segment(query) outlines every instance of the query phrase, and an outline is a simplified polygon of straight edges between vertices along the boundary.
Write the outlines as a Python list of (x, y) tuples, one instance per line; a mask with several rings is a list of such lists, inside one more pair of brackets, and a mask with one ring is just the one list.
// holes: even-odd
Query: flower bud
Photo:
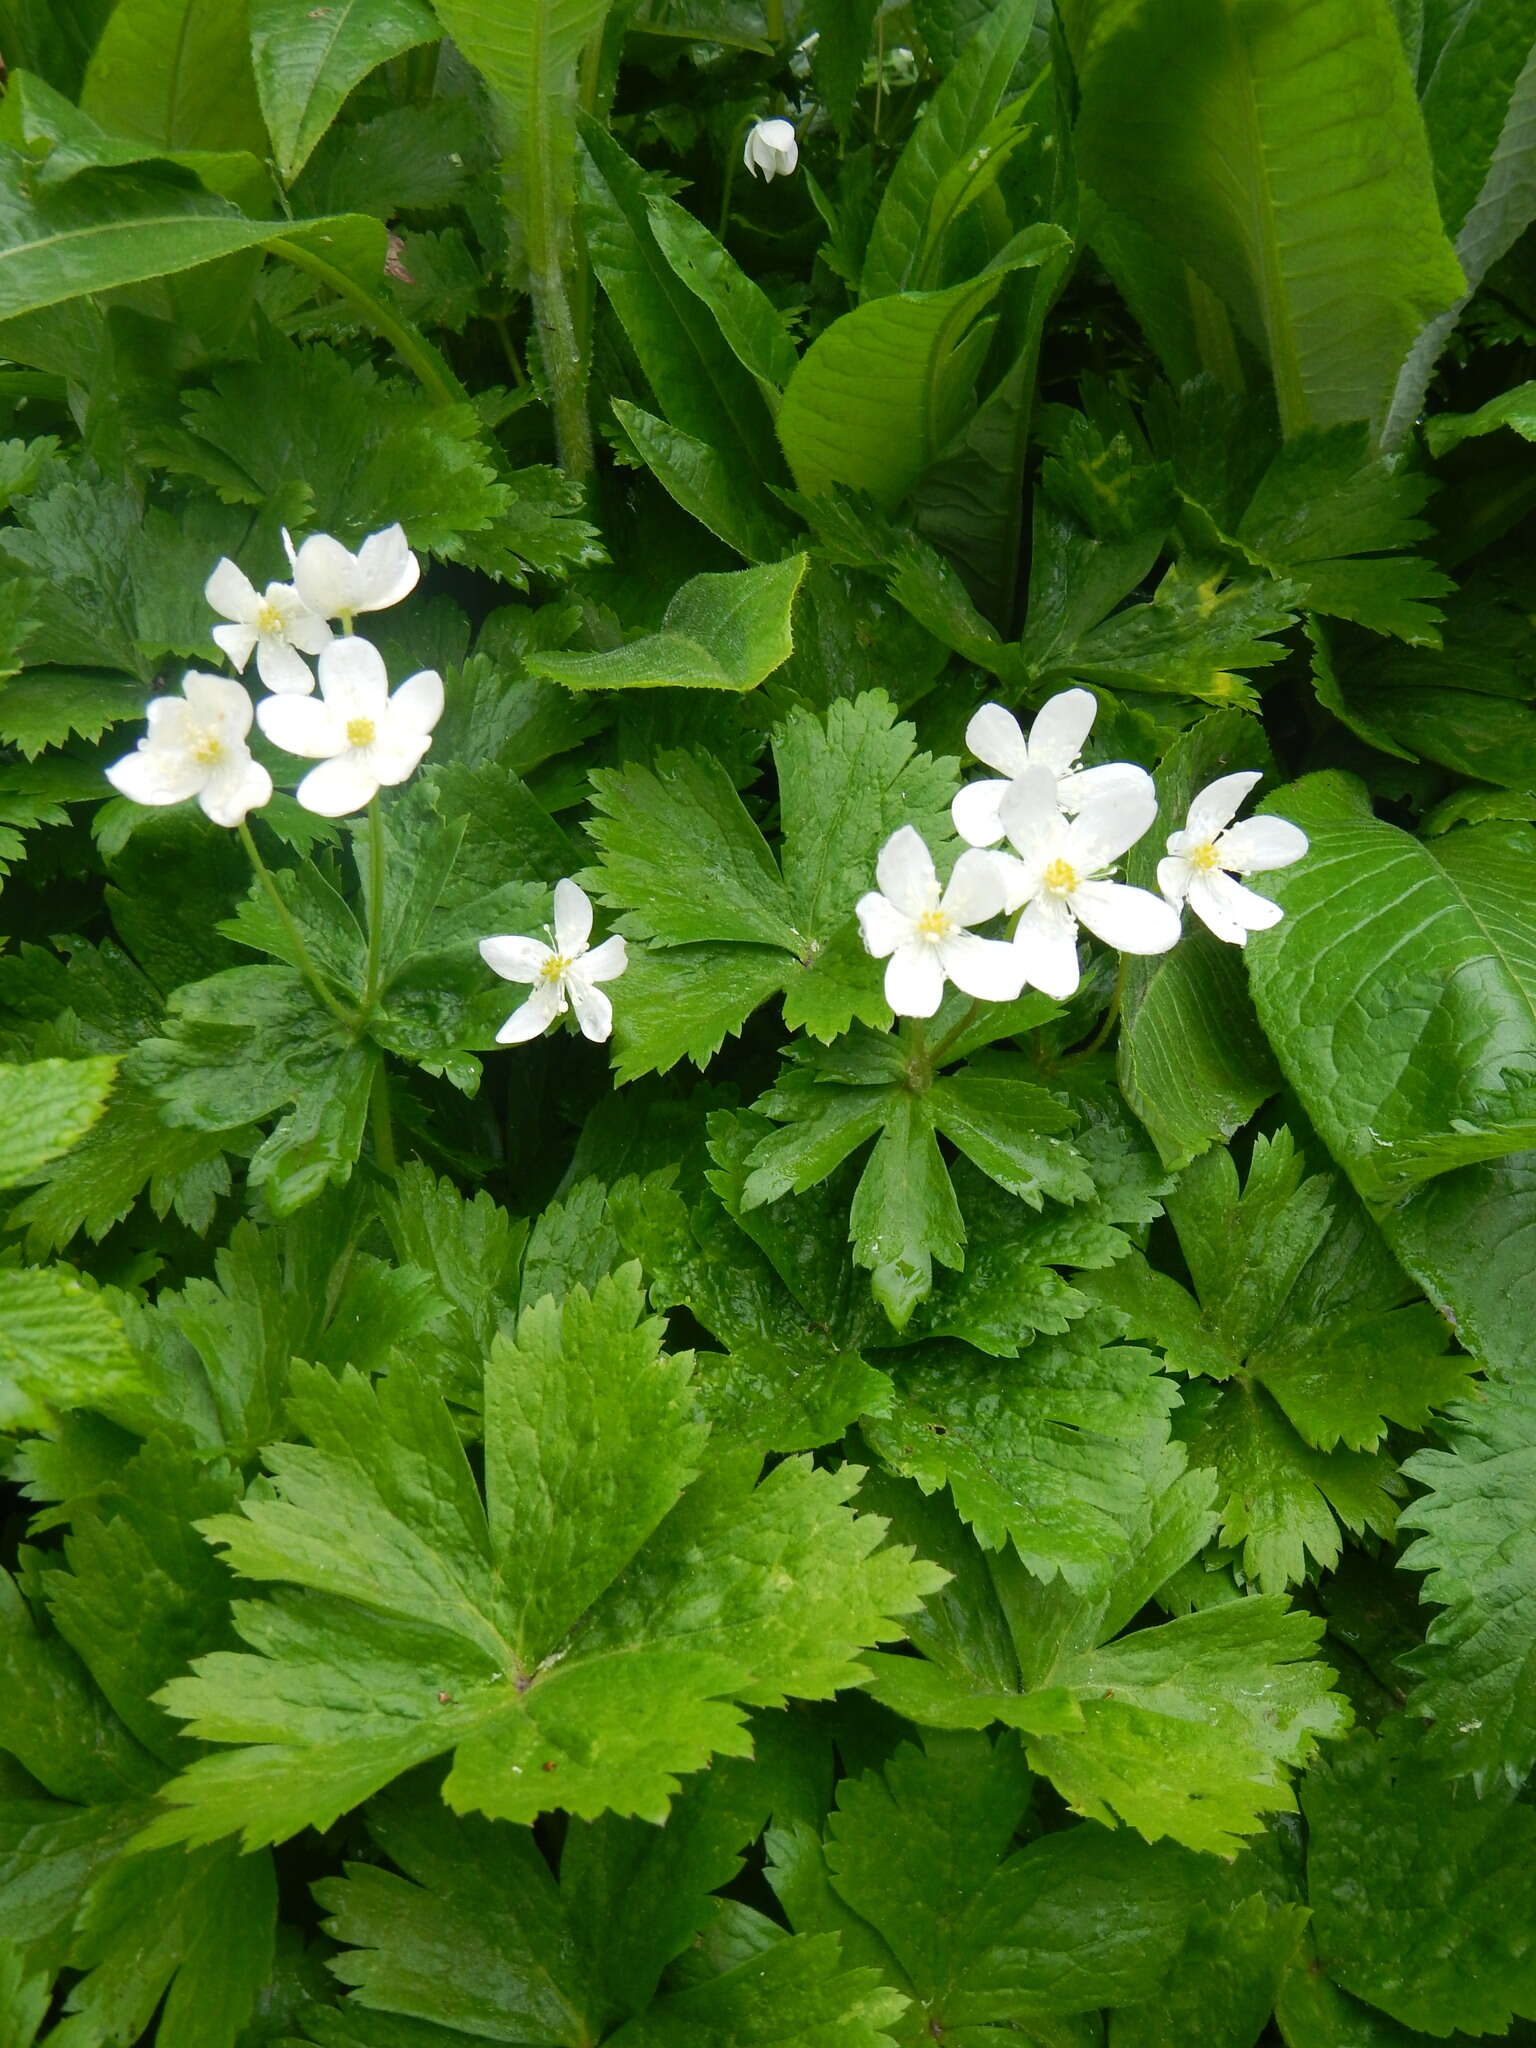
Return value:
[(798, 149), (793, 124), (784, 118), (757, 121), (747, 136), (743, 156), (746, 168), (770, 182), (776, 176), (787, 176), (795, 171), (798, 160)]

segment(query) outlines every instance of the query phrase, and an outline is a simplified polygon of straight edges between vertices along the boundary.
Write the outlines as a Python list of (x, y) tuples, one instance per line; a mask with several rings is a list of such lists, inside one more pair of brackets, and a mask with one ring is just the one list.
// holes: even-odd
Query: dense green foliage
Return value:
[[(0, 2048), (450, 2048), (467, 2040), (587, 2048), (1370, 2047), (1536, 2032), (1536, 835), (1536, 14), (1530, 0), (0, 0), (0, 1188)], [(1260, 816), (1304, 830), (1238, 947), (1189, 914), (1171, 950), (1084, 948), (1082, 985), (896, 1017), (858, 905), (893, 834), (915, 826), (948, 875), (971, 715), (1095, 693), (1089, 760), (1152, 771), (1159, 813), (1121, 870), (1142, 891), (1205, 786), (1253, 770)], [(280, 580), (288, 532), (359, 544), (399, 522), (425, 573), (356, 626), (443, 711), (421, 766), (332, 818), (260, 723), (249, 824), (131, 800), (105, 779), (193, 671), (228, 674), (203, 586), (220, 558)], [(613, 1006), (498, 1044), (511, 1002), (479, 942), (560, 926), (563, 877), (596, 903)], [(760, 181), (742, 151), (758, 121), (792, 122), (799, 164)]]

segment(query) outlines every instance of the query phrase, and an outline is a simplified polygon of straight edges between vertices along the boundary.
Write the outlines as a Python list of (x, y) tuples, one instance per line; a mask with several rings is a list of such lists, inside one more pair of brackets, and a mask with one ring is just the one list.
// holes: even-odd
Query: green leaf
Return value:
[(979, 171), (978, 150), (985, 161), (987, 135), (1035, 28), (1036, 10), (1029, 0), (1007, 0), (986, 10), (961, 59), (929, 101), (884, 190), (865, 253), (859, 292), (865, 301), (928, 288), (942, 281), (938, 274), (946, 236), (958, 211), (954, 180)]
[[(326, 1824), (413, 1764), (456, 1751), (444, 1794), (454, 1808), (525, 1821), (552, 1804), (589, 1818), (609, 1809), (661, 1820), (681, 1776), (720, 1751), (742, 1753), (742, 1704), (778, 1704), (788, 1692), (822, 1698), (858, 1675), (857, 1646), (899, 1632), (888, 1612), (912, 1607), (938, 1576), (897, 1548), (871, 1555), (884, 1527), (843, 1507), (860, 1474), (788, 1459), (755, 1486), (758, 1460), (717, 1453), (705, 1474), (677, 1498), (700, 1436), (672, 1395), (687, 1367), (659, 1359), (657, 1322), (642, 1325), (638, 1269), (633, 1268), (523, 1314), (517, 1342), (497, 1342), (488, 1365), (487, 1503), (483, 1505), (447, 1411), (411, 1375), (391, 1374), (374, 1389), (353, 1372), (299, 1374), (289, 1409), (311, 1442), (270, 1449), (271, 1491), (205, 1527), (241, 1575), (284, 1583), (284, 1590), (235, 1610), (249, 1654), (213, 1654), (160, 1696), (201, 1738), (238, 1746), (195, 1762), (174, 1784), (148, 1839), (207, 1841), (239, 1828), (250, 1845)], [(635, 1429), (644, 1425), (655, 1484), (608, 1533), (585, 1512), (589, 1471), (635, 1474)], [(618, 1398), (596, 1399), (605, 1371), (644, 1355), (645, 1369), (613, 1382)], [(563, 1633), (605, 1572), (628, 1564)], [(352, 1532), (343, 1551), (332, 1540), (339, 1512)], [(552, 1551), (535, 1553), (539, 1531), (556, 1532)]]
[(1303, 1904), (1279, 1901), (1263, 1889), (1254, 1889), (1267, 1874), (1256, 1855), (1246, 1855), (1228, 1866), (1202, 1865), (1206, 1897), (1193, 1907), (1180, 1956), (1153, 1999), (1116, 2008), (1112, 2023), (1115, 2048), (1172, 2048), (1197, 2037), (1209, 2048), (1248, 2048), (1263, 2036), (1282, 1985), (1302, 1943), (1309, 1912)]
[(90, 57), (80, 96), (81, 109), (109, 130), (173, 148), (245, 149), (261, 157), (265, 139), (254, 90), (245, 4), (237, 0), (118, 0)]
[(293, 0), (250, 0), (250, 49), (260, 103), (278, 169), (285, 184), (292, 183), (335, 118), (351, 90), (378, 66), (441, 33), (426, 0), (342, 0), (324, 10), (310, 9)]
[(1310, 833), (1308, 858), (1270, 880), (1268, 891), (1287, 913), (1281, 925), (1253, 937), (1245, 953), (1260, 1019), (1282, 1065), (1322, 1136), (1366, 1200), (1383, 1201), (1462, 1163), (1530, 1146), (1529, 1125), (1511, 1088), (1536, 1073), (1536, 927), (1529, 912), (1536, 886), (1536, 858), (1529, 831), (1519, 825), (1470, 827), (1423, 842), (1371, 816), (1343, 778), (1314, 776), (1275, 795), (1274, 806)]
[(1079, 0), (1066, 16), (1083, 97), (1075, 141), (1083, 181), (1171, 248), (1228, 307), (1241, 331), (1268, 356), (1285, 433), (1364, 418), (1381, 427), (1402, 361), (1425, 321), (1461, 297), (1465, 281), (1441, 225), (1424, 131), (1396, 25), (1378, 0), (1329, 0), (1278, 16), (1255, 0), (1134, 0), (1098, 13)]
[(1536, 2015), (1536, 1961), (1519, 1935), (1536, 1882), (1536, 1820), (1507, 1779), (1495, 1778), (1480, 1798), (1466, 1783), (1452, 1792), (1444, 1776), (1397, 1724), (1389, 1723), (1378, 1740), (1361, 1737), (1308, 1780), (1303, 1797), (1308, 1829), (1308, 1876), (1317, 1940), (1336, 1982), (1407, 2026), (1442, 2036), (1459, 2029), (1479, 2038), (1508, 2031), (1511, 2015)]
[(99, 1407), (134, 1377), (133, 1360), (119, 1320), (99, 1294), (70, 1269), (57, 1265), (34, 1269), (0, 1265), (0, 1429), (15, 1430), (45, 1427), (52, 1412), (72, 1406)]
[(601, 654), (533, 654), (525, 662), (530, 672), (578, 689), (616, 689), (674, 687), (724, 689), (740, 693), (755, 688), (792, 653), (791, 611), (808, 559), (801, 553), (775, 563), (730, 573), (698, 575), (682, 585), (668, 604), (660, 630)]
[[(1145, 1124), (1166, 1166), (1180, 1168), (1215, 1139), (1227, 1139), (1246, 1122), (1279, 1081), (1247, 995), (1238, 954), (1190, 918), (1177, 947), (1153, 958), (1127, 957), (1117, 1048), (1117, 1075), (1126, 1099)], [(1217, 711), (1201, 719), (1177, 738), (1159, 764), (1157, 820), (1127, 861), (1126, 879), (1138, 886), (1154, 888), (1156, 863), (1170, 833), (1182, 829), (1190, 800), (1211, 781), (1235, 769), (1270, 766), (1268, 750), (1257, 722), (1237, 711)]]
[(740, 490), (740, 480), (727, 457), (709, 444), (618, 397), (611, 400), (613, 413), (629, 443), (676, 502), (686, 511), (749, 562), (776, 561), (789, 541), (788, 530), (768, 507)]
[(866, 303), (834, 321), (806, 351), (788, 385), (777, 418), (779, 436), (798, 488), (814, 497), (837, 485), (868, 492), (883, 508), (895, 507), (943, 451), (965, 420), (986, 330), (976, 324), (996, 295), (1009, 268), (1038, 265), (1067, 245), (1062, 230), (1042, 223), (1018, 237), (1007, 262), (980, 277), (941, 291), (903, 293)]
[(712, 314), (730, 350), (758, 382), (771, 406), (794, 372), (798, 357), (781, 314), (760, 287), (740, 269), (723, 245), (690, 212), (657, 192), (648, 198), (647, 211), (656, 243), (677, 277)]
[(1433, 1723), (1420, 1743), (1426, 1757), (1489, 1782), (1500, 1772), (1522, 1775), (1536, 1758), (1536, 1603), (1531, 1599), (1530, 1520), (1520, 1509), (1536, 1482), (1536, 1407), (1528, 1389), (1510, 1380), (1495, 1380), (1481, 1400), (1455, 1409), (1445, 1433), (1447, 1449), (1419, 1451), (1404, 1470), (1428, 1491), (1404, 1512), (1404, 1525), (1424, 1532), (1401, 1555), (1403, 1568), (1427, 1573), (1422, 1597), (1443, 1609), (1430, 1623), (1426, 1646), (1406, 1660), (1419, 1676), (1407, 1709)]
[(118, 1065), (116, 1058), (101, 1057), (92, 1059), (38, 1061), (22, 1066), (0, 1064), (0, 1186), (15, 1184), (73, 1146), (98, 1121), (106, 1105)]
[(269, 187), (258, 157), (241, 150), (174, 149), (153, 138), (130, 140), (105, 128), (43, 81), (21, 70), (10, 74), (4, 106), (0, 113), (0, 139), (36, 161), (31, 175), (42, 188), (63, 182), (83, 170), (160, 162), (175, 163), (193, 174), (209, 190), (236, 201), (246, 197), (259, 207)]
[(1382, 1213), (1382, 1228), (1403, 1266), (1420, 1283), (1466, 1347), (1494, 1370), (1517, 1372), (1525, 1359), (1529, 1317), (1536, 1312), (1536, 1279), (1527, 1242), (1531, 1201), (1536, 1198), (1536, 1153), (1524, 1152), (1483, 1164), (1465, 1167), (1421, 1185), (1399, 1207)]
[(715, 1978), (658, 2002), (652, 2012), (627, 2024), (611, 2037), (615, 2048), (778, 2048), (801, 2042), (809, 2048), (890, 2048), (892, 2037), (885, 2031), (905, 2010), (904, 1999), (882, 1986), (869, 1969), (842, 1970), (838, 1942), (825, 1937), (781, 1939)]
[(357, 215), (303, 222), (264, 222), (247, 219), (210, 194), (135, 172), (87, 171), (54, 190), (25, 193), (24, 166), (13, 154), (0, 215), (0, 321), (92, 294), (175, 274), (229, 255), (286, 240), (313, 251), (335, 268), (377, 276), (384, 266), (385, 232), (382, 223)]
[(1442, 413), (1425, 421), (1425, 437), (1433, 455), (1442, 456), (1468, 440), (1508, 427), (1527, 441), (1536, 440), (1536, 382), (1527, 382), (1501, 394), (1469, 414)]
[(843, 1779), (823, 1844), (770, 1832), (770, 1873), (794, 1925), (830, 1921), (851, 1953), (879, 1955), (888, 1980), (917, 1999), (910, 2038), (990, 2038), (976, 2029), (1019, 2027), (1094, 2008), (1101, 1998), (1117, 2004), (1151, 1993), (1177, 1949), (1188, 1910), (1185, 1858), (1093, 1827), (1069, 1827), (1008, 1854), (1030, 1797), (1030, 1780), (1010, 1742), (970, 1735), (899, 1748), (881, 1773)]

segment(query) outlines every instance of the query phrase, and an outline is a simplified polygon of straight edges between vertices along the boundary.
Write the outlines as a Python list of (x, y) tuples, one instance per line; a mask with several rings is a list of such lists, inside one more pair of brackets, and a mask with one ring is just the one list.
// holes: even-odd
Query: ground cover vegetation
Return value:
[(0, 2045), (443, 2048), (470, 2041), (588, 2047), (1369, 2048), (1536, 2033), (1536, 639), (1536, 18), (1526, 0), (0, 0), (0, 1747)]

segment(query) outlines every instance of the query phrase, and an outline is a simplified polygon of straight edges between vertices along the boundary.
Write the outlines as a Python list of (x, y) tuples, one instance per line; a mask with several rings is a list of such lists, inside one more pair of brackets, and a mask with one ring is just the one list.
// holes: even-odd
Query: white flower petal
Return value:
[(229, 762), (210, 778), (199, 793), (199, 805), (214, 824), (231, 828), (240, 824), (250, 810), (259, 808), (270, 800), (274, 789), (270, 774), (242, 748), (242, 757)]
[(1147, 771), (1131, 763), (1111, 762), (1078, 771), (1061, 779), (1058, 794), (1062, 809), (1075, 813), (1103, 798), (1134, 799), (1145, 786)]
[(261, 730), (272, 743), (284, 751), (302, 758), (328, 759), (347, 750), (346, 719), (336, 708), (318, 699), (287, 694), (265, 698), (257, 708), (256, 717)]
[(969, 849), (958, 858), (941, 900), (941, 908), (958, 924), (966, 927), (985, 922), (1002, 911), (1007, 891), (1003, 871), (995, 857), (984, 851)]
[(368, 537), (362, 544), (356, 555), (356, 578), (357, 600), (352, 609), (370, 611), (388, 607), (400, 601), (415, 588), (420, 576), (420, 565), (409, 548), (403, 528), (397, 523)]
[(312, 770), (299, 782), (295, 794), (300, 804), (314, 814), (327, 817), (340, 817), (364, 808), (378, 791), (379, 783), (367, 758), (367, 750), (357, 749), (343, 752)]
[(1159, 889), (1167, 901), (1176, 908), (1182, 907), (1188, 896), (1191, 881), (1196, 872), (1190, 861), (1178, 855), (1171, 855), (1160, 860), (1157, 866), (1157, 881)]
[(914, 920), (899, 910), (877, 891), (870, 891), (860, 898), (856, 906), (856, 913), (865, 949), (876, 959), (886, 958), (912, 936)]
[(1172, 906), (1150, 891), (1111, 881), (1089, 879), (1073, 892), (1069, 900), (1074, 916), (1105, 943), (1120, 951), (1140, 955), (1160, 954), (1176, 944), (1180, 934), (1180, 916)]
[(1216, 936), (1229, 943), (1243, 945), (1250, 931), (1270, 928), (1282, 920), (1283, 912), (1280, 907), (1247, 888), (1219, 870), (1197, 874), (1191, 884), (1189, 906)]
[(915, 918), (938, 906), (940, 892), (932, 857), (921, 836), (913, 826), (901, 826), (888, 840), (877, 859), (876, 876), (881, 893), (898, 909)]
[(314, 677), (306, 661), (291, 645), (272, 636), (261, 636), (257, 648), (257, 671), (261, 681), (269, 691), (280, 694), (308, 695), (314, 691)]
[(1073, 688), (1055, 695), (1044, 704), (1033, 722), (1028, 739), (1029, 759), (1053, 769), (1059, 776), (1065, 775), (1077, 758), (1093, 724), (1098, 706), (1096, 698), (1085, 688)]
[(398, 687), (390, 701), (391, 717), (410, 730), (422, 733), (431, 733), (441, 717), (444, 706), (444, 686), (440, 675), (434, 671), (424, 671), (411, 676)]
[(518, 936), (491, 936), (480, 941), (478, 949), (483, 960), (499, 976), (510, 981), (525, 983), (537, 982), (545, 962), (553, 956), (548, 945), (530, 937)]
[(357, 575), (355, 557), (338, 541), (326, 533), (309, 536), (291, 557), (293, 582), (306, 609), (326, 619), (356, 610)]
[(1004, 911), (1010, 915), (1028, 901), (1039, 890), (1043, 863), (1038, 860), (1026, 862), (1009, 853), (1000, 853), (993, 855), (999, 867), (1004, 889)]
[(330, 625), (326, 620), (304, 609), (295, 591), (289, 586), (273, 585), (270, 590), (284, 593), (292, 599), (292, 608), (286, 611), (286, 636), (297, 649), (311, 656), (318, 655), (329, 643), (334, 636)]
[(1053, 770), (1032, 764), (1012, 783), (1000, 802), (1000, 816), (1010, 843), (1027, 862), (1049, 858), (1052, 851), (1066, 839), (1058, 798), (1058, 782)]
[(888, 963), (884, 978), (884, 994), (887, 1002), (896, 1015), (927, 1019), (937, 1012), (943, 996), (944, 975), (936, 946), (920, 942), (909, 942), (898, 947)]
[(975, 757), (1007, 779), (1018, 777), (1030, 763), (1030, 749), (1018, 719), (1001, 705), (988, 702), (974, 714), (966, 727), (965, 744)]
[(361, 716), (382, 722), (388, 701), (388, 680), (384, 660), (372, 643), (355, 635), (335, 637), (323, 650), (318, 661), (321, 690), (347, 717)]
[(1129, 777), (1082, 807), (1067, 832), (1064, 858), (1082, 875), (1096, 874), (1111, 866), (1148, 831), (1157, 814), (1157, 798), (1152, 779), (1145, 771), (1134, 770), (1135, 781)]
[(201, 726), (212, 727), (225, 742), (243, 738), (250, 731), (254, 707), (248, 691), (242, 684), (229, 678), (190, 670), (183, 679), (182, 692), (193, 721)]
[(1016, 948), (1009, 942), (985, 939), (964, 931), (946, 939), (937, 948), (943, 973), (964, 993), (973, 998), (994, 1001), (1013, 1001), (1021, 992), (1024, 979), (1024, 964)]
[(628, 965), (626, 941), (622, 935), (614, 934), (581, 957), (581, 970), (589, 982), (598, 983), (616, 979), (624, 973)]
[(592, 904), (577, 882), (564, 877), (556, 883), (553, 894), (553, 924), (557, 951), (568, 957), (579, 955), (585, 948), (590, 938), (593, 920)]
[(1236, 823), (1221, 835), (1216, 849), (1220, 866), (1241, 874), (1268, 871), (1288, 866), (1304, 857), (1310, 844), (1304, 831), (1289, 821), (1277, 817), (1257, 816)]
[(243, 672), (258, 641), (259, 636), (255, 628), (241, 624), (227, 624), (213, 627), (211, 637), (239, 673)]
[(976, 847), (993, 847), (1004, 835), (998, 804), (1010, 785), (1006, 780), (991, 779), (965, 785), (952, 801), (951, 814), (956, 833), (970, 845)]
[(262, 602), (251, 582), (230, 558), (222, 557), (208, 578), (204, 588), (205, 599), (209, 606), (224, 618), (248, 625)]
[(1190, 803), (1186, 819), (1186, 829), (1202, 841), (1211, 839), (1234, 818), (1243, 801), (1262, 779), (1262, 772), (1242, 771), (1219, 778), (1205, 787)]
[(593, 1042), (603, 1042), (610, 1036), (613, 1022), (612, 1002), (603, 991), (592, 984), (583, 971), (584, 962), (573, 967), (566, 977), (566, 991), (583, 1036)]
[(202, 784), (205, 771), (188, 755), (163, 751), (149, 746), (144, 746), (105, 769), (106, 776), (112, 786), (135, 803), (148, 806), (164, 806), (182, 802), (196, 794)]
[(496, 1034), (497, 1042), (502, 1044), (523, 1043), (541, 1035), (565, 1007), (564, 994), (558, 981), (541, 982), (529, 997), (509, 1018)]
[(1019, 956), (1024, 982), (1055, 1000), (1064, 1002), (1076, 992), (1080, 981), (1076, 922), (1064, 905), (1050, 899), (1040, 899), (1030, 904), (1022, 914), (1011, 946)]
[(419, 765), (431, 744), (431, 735), (386, 730), (371, 746), (357, 751), (367, 755), (371, 771), (380, 785), (395, 786), (406, 781)]

